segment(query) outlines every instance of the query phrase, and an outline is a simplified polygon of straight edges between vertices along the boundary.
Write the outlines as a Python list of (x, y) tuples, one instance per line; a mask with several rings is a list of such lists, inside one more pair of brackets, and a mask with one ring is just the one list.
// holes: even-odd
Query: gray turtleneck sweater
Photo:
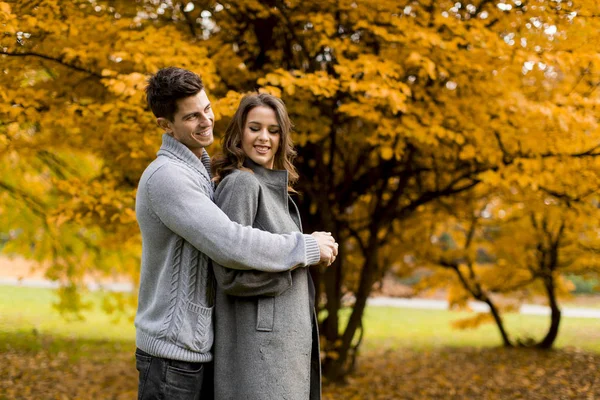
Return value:
[(213, 202), (214, 191), (209, 172), (210, 159), (205, 151), (200, 159), (181, 143), (165, 134), (156, 159), (146, 168), (139, 182), (136, 201), (136, 213), (142, 236), (142, 259), (138, 308), (135, 322), (137, 347), (153, 356), (192, 362), (209, 362), (212, 358), (213, 331), (212, 316), (214, 301), (214, 278), (209, 268), (209, 258), (228, 268), (243, 270), (251, 269), (269, 272), (278, 272), (318, 263), (320, 255), (317, 241), (311, 236), (296, 232), (284, 235), (273, 234), (232, 222)]

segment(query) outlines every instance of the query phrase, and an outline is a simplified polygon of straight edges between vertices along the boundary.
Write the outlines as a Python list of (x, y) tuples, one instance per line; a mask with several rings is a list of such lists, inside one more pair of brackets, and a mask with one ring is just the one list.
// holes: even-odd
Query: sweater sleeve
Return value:
[(202, 190), (195, 176), (184, 168), (173, 164), (164, 164), (155, 171), (145, 185), (151, 210), (164, 225), (216, 262), (229, 268), (243, 270), (253, 269), (271, 272), (285, 271), (296, 266), (304, 266), (319, 263), (319, 250), (316, 240), (309, 235), (304, 235), (299, 232), (286, 235), (278, 235), (241, 225), (230, 220)]
[[(227, 176), (219, 185), (218, 194), (215, 199), (216, 204), (220, 207), (231, 220), (245, 226), (253, 226), (258, 209), (260, 198), (260, 186), (255, 177), (250, 173), (240, 171)], [(226, 294), (237, 296), (277, 296), (292, 286), (291, 271), (273, 273), (258, 271), (243, 271), (226, 268), (213, 261), (213, 270), (218, 284)]]

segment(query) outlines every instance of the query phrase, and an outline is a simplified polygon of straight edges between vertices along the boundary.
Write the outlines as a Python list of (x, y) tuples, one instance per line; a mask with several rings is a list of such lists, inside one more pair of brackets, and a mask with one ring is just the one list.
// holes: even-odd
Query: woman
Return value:
[[(215, 306), (215, 341), (214, 346), (215, 400), (252, 399), (260, 400), (273, 399), (304, 400), (321, 399), (321, 384), (318, 336), (314, 306), (314, 287), (307, 268), (277, 273), (232, 270), (213, 264), (218, 285)], [(243, 98), (223, 138), (223, 155), (214, 159), (212, 167), (214, 178), (218, 185), (215, 194), (215, 201), (233, 221), (275, 233), (288, 233), (302, 230), (298, 209), (289, 195), (298, 175), (292, 163), (295, 153), (290, 136), (292, 126), (283, 102), (274, 96), (266, 94), (252, 94)]]

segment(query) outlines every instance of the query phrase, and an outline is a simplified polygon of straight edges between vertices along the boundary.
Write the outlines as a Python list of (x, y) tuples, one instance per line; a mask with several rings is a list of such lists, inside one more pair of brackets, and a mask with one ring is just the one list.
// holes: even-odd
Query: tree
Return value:
[[(474, 328), (483, 322), (496, 322), (504, 346), (511, 347), (517, 343), (546, 349), (551, 348), (558, 335), (561, 313), (558, 301), (560, 297), (568, 297), (572, 286), (566, 276), (584, 276), (599, 270), (596, 255), (598, 243), (597, 217), (597, 197), (582, 199), (575, 203), (566, 203), (545, 193), (517, 190), (514, 186), (510, 192), (488, 188), (478, 196), (456, 198), (436, 208), (437, 212), (425, 211), (416, 217), (423, 223), (420, 231), (411, 231), (412, 236), (403, 240), (413, 248), (409, 262), (420, 267), (431, 266), (434, 272), (419, 283), (422, 289), (447, 288), (450, 306), (464, 308), (471, 298), (488, 304), (489, 310), (456, 323), (458, 328)], [(502, 315), (504, 311), (514, 311), (524, 300), (543, 295), (551, 310), (549, 327), (544, 337), (538, 343), (529, 339), (514, 341), (504, 325)], [(426, 242), (429, 246), (417, 246), (416, 242)]]

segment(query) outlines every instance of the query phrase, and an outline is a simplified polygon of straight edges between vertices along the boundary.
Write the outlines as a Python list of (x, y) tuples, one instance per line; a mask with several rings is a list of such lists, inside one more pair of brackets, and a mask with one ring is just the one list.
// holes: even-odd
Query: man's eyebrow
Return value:
[(186, 119), (191, 116), (199, 113), (197, 112), (192, 112), (190, 113), (189, 113), (183, 116), (182, 119)]

